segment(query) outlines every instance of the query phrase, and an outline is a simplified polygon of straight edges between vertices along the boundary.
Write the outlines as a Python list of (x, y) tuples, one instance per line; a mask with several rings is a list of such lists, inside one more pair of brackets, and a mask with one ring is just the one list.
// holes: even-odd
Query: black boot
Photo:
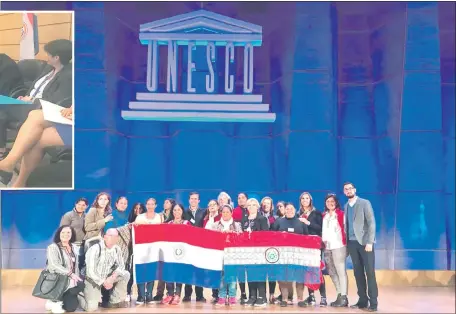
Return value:
[(337, 297), (336, 301), (330, 303), (331, 308), (332, 307), (336, 307), (336, 303), (337, 305), (339, 301), (340, 302), (341, 295), (340, 292), (337, 296)]
[(343, 295), (344, 296), (340, 296), (332, 306), (337, 307), (348, 307), (348, 300), (347, 296)]

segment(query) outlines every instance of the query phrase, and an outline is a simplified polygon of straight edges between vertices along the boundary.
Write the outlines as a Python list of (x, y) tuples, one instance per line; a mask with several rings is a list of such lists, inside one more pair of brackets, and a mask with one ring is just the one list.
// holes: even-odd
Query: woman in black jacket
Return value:
[[(300, 195), (300, 210), (299, 217), (300, 221), (304, 223), (307, 227), (309, 231), (309, 235), (315, 235), (321, 237), (322, 235), (322, 213), (315, 208), (313, 204), (313, 199), (310, 193), (305, 192)], [(319, 289), (321, 298), (320, 306), (324, 307), (327, 306), (326, 293), (325, 280), (323, 275), (323, 281), (322, 281)], [(314, 305), (316, 304), (316, 302), (313, 289), (308, 289), (309, 293), (309, 297), (298, 305), (302, 307)], [(323, 246), (320, 252), (323, 260)]]
[[(269, 229), (268, 219), (262, 215), (259, 211), (260, 207), (258, 200), (252, 198), (247, 201), (248, 216), (243, 218), (241, 223), (243, 232), (268, 231)], [(266, 296), (266, 282), (250, 282), (247, 273), (247, 280), (249, 288), (249, 298), (246, 305), (254, 306), (263, 307), (267, 305)]]

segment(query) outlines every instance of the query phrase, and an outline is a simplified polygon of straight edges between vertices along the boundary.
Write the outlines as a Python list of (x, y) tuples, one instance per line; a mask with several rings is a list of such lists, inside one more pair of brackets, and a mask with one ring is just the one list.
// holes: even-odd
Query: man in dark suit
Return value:
[[(199, 207), (200, 200), (198, 192), (191, 192), (189, 198), (189, 207), (184, 214), (184, 219), (189, 221), (193, 226), (202, 228), (205, 215), (206, 215), (206, 210)], [(191, 296), (193, 292), (192, 285), (187, 285), (186, 283), (185, 287), (185, 291), (184, 298), (181, 300), (184, 302), (191, 302)], [(198, 302), (207, 302), (203, 295), (203, 287), (199, 287), (195, 286), (196, 300)]]
[[(348, 252), (352, 259), (354, 274), (357, 286), (359, 301), (350, 308), (366, 309), (371, 312), (377, 311), (378, 303), (378, 290), (375, 271), (375, 259), (374, 248), (376, 229), (376, 224), (372, 206), (368, 200), (356, 196), (356, 188), (352, 183), (348, 182), (343, 185), (344, 193), (348, 199), (344, 207), (345, 212), (348, 241)], [(367, 288), (366, 285), (366, 277), (367, 279)]]
[(0, 53), (0, 95), (6, 96), (10, 96), (13, 91), (18, 88), (24, 86), (24, 83), (22, 75), (16, 62), (7, 55), (3, 53)]

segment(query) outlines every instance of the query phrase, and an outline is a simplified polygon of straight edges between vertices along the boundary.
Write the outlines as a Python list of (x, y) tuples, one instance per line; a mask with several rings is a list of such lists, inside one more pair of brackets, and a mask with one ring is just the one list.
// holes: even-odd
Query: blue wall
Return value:
[(177, 123), (125, 121), (120, 118), (120, 110), (126, 109), (137, 91), (145, 91), (146, 48), (138, 43), (139, 24), (199, 9), (200, 3), (2, 3), (3, 9), (74, 9), (76, 13), (76, 92), (77, 118), (75, 181), (77, 190), (69, 192), (2, 192), (2, 238), (5, 268), (40, 268), (44, 262), (43, 252), (63, 213), (70, 209), (75, 199), (83, 195), (92, 200), (98, 191), (107, 190), (116, 195), (127, 195), (131, 204), (154, 196), (160, 203), (169, 196), (187, 203), (188, 191), (200, 190), (203, 206), (223, 189), (233, 196), (240, 190), (256, 197), (270, 196), (276, 201), (283, 199), (296, 202), (301, 191), (310, 191), (320, 209), (327, 191), (341, 192), (342, 182), (349, 180), (356, 184), (360, 195), (372, 201), (377, 221), (377, 266), (383, 269), (455, 269), (454, 222), (454, 178), (455, 28), (454, 3), (308, 3), (204, 3), (205, 9), (263, 26), (263, 46), (255, 50), (255, 90), (261, 93), (278, 117), (274, 124)]

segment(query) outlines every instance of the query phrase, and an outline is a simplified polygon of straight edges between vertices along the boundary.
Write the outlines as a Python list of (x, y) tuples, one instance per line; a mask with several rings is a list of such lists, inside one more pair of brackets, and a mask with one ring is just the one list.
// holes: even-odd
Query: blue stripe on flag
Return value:
[(209, 270), (196, 267), (188, 264), (175, 263), (153, 262), (155, 263), (137, 264), (135, 265), (136, 277), (136, 283), (143, 283), (157, 280), (161, 280), (167, 282), (174, 282), (216, 289), (220, 287), (221, 278), (222, 272), (220, 271)]
[(224, 277), (226, 282), (246, 281), (246, 274), (248, 279), (248, 280), (253, 282), (258, 281), (262, 282), (268, 279), (271, 281), (295, 281), (299, 283), (317, 284), (320, 283), (320, 269), (317, 267), (300, 266), (298, 265), (270, 264), (268, 265), (224, 265)]

